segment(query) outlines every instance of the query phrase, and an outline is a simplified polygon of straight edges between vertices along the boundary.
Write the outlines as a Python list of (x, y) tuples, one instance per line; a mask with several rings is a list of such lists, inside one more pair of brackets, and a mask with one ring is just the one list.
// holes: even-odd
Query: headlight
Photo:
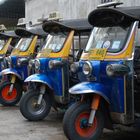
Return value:
[(86, 61), (83, 66), (83, 72), (86, 76), (90, 76), (92, 72), (92, 66), (90, 62), (88, 61)]
[(36, 72), (37, 71), (41, 70), (40, 69), (40, 61), (37, 59), (35, 59), (35, 63), (34, 61), (35, 65)]
[(11, 67), (12, 63), (12, 60), (10, 56), (6, 57), (7, 62), (9, 67)]
[(78, 72), (79, 68), (79, 64), (80, 63), (76, 62), (72, 64), (71, 63), (70, 70), (74, 73)]

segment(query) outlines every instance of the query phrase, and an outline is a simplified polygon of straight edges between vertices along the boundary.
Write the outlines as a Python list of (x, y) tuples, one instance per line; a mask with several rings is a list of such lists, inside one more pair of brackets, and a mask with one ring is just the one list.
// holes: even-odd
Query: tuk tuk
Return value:
[(78, 19), (80, 20), (75, 19), (75, 20), (48, 21), (43, 24), (43, 28), (48, 34), (45, 45), (42, 48), (34, 61), (35, 69), (36, 73), (28, 77), (25, 82), (33, 85), (34, 89), (29, 90), (25, 93), (21, 99), (20, 104), (20, 110), (23, 116), (27, 119), (31, 121), (36, 121), (44, 119), (49, 113), (52, 106), (56, 110), (62, 109), (65, 110), (73, 99), (69, 96), (68, 91), (69, 87), (79, 82), (77, 75), (70, 73), (70, 64), (74, 62), (79, 60), (83, 49), (82, 43), (86, 43), (92, 26), (89, 24), (87, 19)]
[(89, 14), (88, 19), (89, 23), (94, 27), (89, 38), (87, 45), (81, 56), (80, 61), (76, 63), (72, 66), (75, 73), (82, 73), (81, 77), (86, 77), (86, 80), (74, 86), (69, 89), (69, 93), (74, 96), (80, 98), (80, 100), (69, 107), (64, 116), (63, 122), (63, 126), (64, 132), (68, 139), (73, 140), (98, 140), (103, 132), (103, 128), (114, 129), (121, 126), (126, 127), (136, 127), (140, 120), (140, 92), (139, 88), (140, 80), (140, 40), (139, 42), (140, 34), (139, 30), (140, 24), (140, 7), (118, 7), (114, 8), (110, 7), (101, 7), (94, 10)]
[(14, 31), (3, 31), (5, 32), (0, 32), (0, 71), (6, 68), (7, 68), (7, 63), (3, 60), (5, 60), (4, 58), (10, 55), (11, 52), (16, 43), (18, 42), (19, 38), (15, 33)]
[(32, 73), (29, 72), (31, 72), (28, 66), (28, 62), (36, 56), (38, 47), (41, 45), (41, 39), (47, 38), (46, 37), (46, 33), (43, 31), (42, 26), (43, 25), (37, 25), (39, 26), (30, 27), (29, 29), (21, 28), (17, 28), (15, 31), (15, 32), (19, 37), (20, 35), (20, 39), (19, 41), (14, 48), (11, 53), (10, 56), (6, 57), (5, 60), (8, 64), (8, 68), (3, 70), (1, 73), (2, 76), (6, 76), (6, 80), (1, 83), (0, 86), (0, 102), (1, 104), (6, 106), (10, 106), (14, 105), (18, 103), (22, 95), (23, 91), (27, 90), (25, 89), (26, 85), (23, 84), (25, 79)]

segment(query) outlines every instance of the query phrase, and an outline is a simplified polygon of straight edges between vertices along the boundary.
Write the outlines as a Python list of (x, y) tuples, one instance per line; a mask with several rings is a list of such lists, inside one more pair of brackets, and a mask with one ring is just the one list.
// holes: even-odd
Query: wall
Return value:
[[(90, 11), (91, 11), (96, 8), (97, 5), (101, 3), (102, 0), (26, 0), (26, 18), (27, 22), (29, 21), (36, 22), (36, 19), (43, 17), (41, 16), (47, 17), (50, 12), (55, 11), (59, 11), (62, 17), (62, 18), (67, 19), (71, 19), (87, 17)], [(139, 5), (140, 7), (140, 0), (121, 0), (124, 4), (126, 6), (132, 6)]]
[(67, 19), (72, 19), (84, 17), (87, 17), (88, 13), (96, 7), (97, 3), (99, 3), (99, 0), (26, 0), (26, 19), (27, 21), (31, 21), (35, 22), (35, 20), (42, 17), (43, 16), (47, 17), (50, 12), (55, 11), (59, 11), (62, 18)]

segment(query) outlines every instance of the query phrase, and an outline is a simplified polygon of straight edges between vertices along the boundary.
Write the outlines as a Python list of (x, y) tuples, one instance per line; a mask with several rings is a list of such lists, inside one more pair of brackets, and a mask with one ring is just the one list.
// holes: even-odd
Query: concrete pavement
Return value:
[[(20, 113), (18, 106), (14, 107), (1, 107), (0, 105), (0, 140), (67, 140), (63, 133), (62, 124), (63, 113), (59, 113), (52, 111), (49, 115), (44, 121), (36, 122), (30, 122), (25, 119)], [(125, 140), (123, 139), (130, 140), (139, 140), (140, 136), (140, 134), (136, 134), (128, 132), (114, 132), (106, 130), (105, 130), (103, 135), (101, 138), (101, 140)]]

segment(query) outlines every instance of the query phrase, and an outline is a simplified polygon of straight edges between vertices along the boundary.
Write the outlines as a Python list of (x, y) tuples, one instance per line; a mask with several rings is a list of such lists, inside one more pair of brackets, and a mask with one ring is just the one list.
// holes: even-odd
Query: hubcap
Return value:
[(17, 92), (16, 88), (13, 88), (12, 92), (9, 94), (10, 85), (8, 85), (4, 87), (1, 92), (2, 96), (2, 98), (6, 101), (10, 101), (8, 102), (15, 100), (17, 96)]
[(79, 114), (75, 121), (75, 127), (76, 131), (78, 134), (79, 135), (82, 137), (88, 138), (92, 136), (97, 128), (97, 120), (95, 116), (95, 118), (92, 126), (90, 126), (88, 125), (88, 121), (90, 114), (89, 112), (81, 112), (83, 113)]
[(85, 118), (81, 120), (80, 123), (81, 125), (80, 126), (81, 128), (85, 128), (88, 127), (88, 120)]
[(38, 98), (38, 96), (34, 96), (36, 97), (33, 97), (28, 101), (27, 106), (29, 112), (33, 115), (38, 115), (44, 112), (44, 111), (46, 107), (46, 103), (43, 98), (42, 101), (40, 105), (37, 104)]

